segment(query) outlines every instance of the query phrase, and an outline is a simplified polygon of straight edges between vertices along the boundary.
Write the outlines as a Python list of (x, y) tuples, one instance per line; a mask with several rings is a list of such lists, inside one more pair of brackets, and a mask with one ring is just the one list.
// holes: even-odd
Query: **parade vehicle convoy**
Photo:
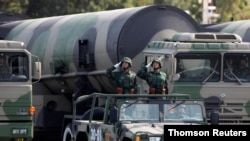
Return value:
[[(28, 50), (34, 55), (38, 56), (42, 64), (42, 71), (41, 80), (37, 83), (33, 84), (33, 103), (36, 108), (34, 116), (34, 134), (35, 138), (60, 136), (60, 134), (63, 129), (62, 124), (65, 114), (72, 114), (72, 95), (87, 95), (94, 92), (107, 93), (115, 93), (116, 89), (113, 82), (106, 77), (105, 72), (107, 68), (117, 63), (124, 57), (130, 57), (133, 61), (132, 70), (137, 71), (141, 63), (141, 52), (151, 40), (162, 40), (176, 32), (194, 32), (198, 31), (199, 25), (186, 12), (173, 6), (161, 5), (149, 5), (145, 6), (87, 13), (82, 13), (69, 15), (14, 21), (0, 25), (0, 39), (20, 41), (25, 43)], [(83, 113), (90, 108), (88, 101), (79, 106)], [(52, 136), (47, 135), (52, 134)]]
[[(231, 56), (236, 62), (243, 56), (249, 63), (249, 43), (243, 41), (234, 34), (229, 34), (225, 36), (221, 33), (217, 33), (219, 38), (214, 38), (215, 34), (202, 33), (196, 34), (192, 34), (199, 31), (199, 25), (184, 11), (175, 7), (164, 5), (151, 5), (147, 6), (79, 14), (16, 21), (0, 25), (0, 39), (20, 41), (25, 43), (29, 52), (33, 55), (38, 56), (42, 64), (41, 80), (37, 83), (32, 83), (32, 95), (33, 105), (36, 109), (34, 116), (34, 136), (38, 138), (43, 137), (47, 137), (51, 134), (60, 136), (61, 131), (64, 131), (63, 123), (65, 115), (72, 115), (72, 97), (76, 98), (82, 95), (87, 95), (97, 92), (114, 94), (116, 91), (113, 81), (107, 78), (105, 73), (106, 69), (117, 63), (124, 57), (130, 57), (132, 60), (132, 66), (131, 70), (138, 71), (142, 65), (147, 64), (155, 58), (163, 55), (162, 68), (168, 75), (168, 93), (186, 93), (190, 94), (192, 98), (204, 100), (208, 119), (210, 121), (210, 113), (214, 111), (218, 111), (220, 116), (220, 124), (250, 124), (249, 96), (248, 94), (249, 84), (248, 77), (243, 77), (233, 71), (224, 77), (223, 71), (228, 67), (224, 60)], [(140, 94), (148, 94), (148, 86), (146, 82), (138, 78), (139, 90)], [(82, 114), (89, 109), (91, 101), (78, 104), (78, 114)], [(184, 66), (178, 68), (179, 64)], [(237, 64), (235, 61), (235, 68)]]
[(32, 84), (40, 80), (41, 74), (41, 65), (38, 58), (30, 53), (23, 42), (14, 41), (0, 40), (0, 56), (1, 60), (0, 65), (0, 141), (32, 141), (34, 135), (33, 131), (34, 125), (34, 120), (35, 108), (33, 104), (32, 97)]
[[(161, 95), (135, 94), (112, 94), (95, 93), (79, 97), (74, 101), (73, 108), (74, 113), (65, 117), (64, 124), (65, 128), (62, 140), (65, 141), (78, 141), (82, 140), (87, 141), (110, 141), (114, 140), (125, 141), (164, 141), (164, 126), (171, 125), (209, 125), (208, 121), (207, 123), (204, 101), (191, 99), (190, 95), (182, 94)], [(92, 100), (92, 106), (86, 113), (79, 115), (77, 113), (77, 104), (88, 100)], [(104, 99), (105, 102), (102, 107), (96, 106), (96, 102), (101, 99)], [(213, 124), (218, 124), (218, 117), (216, 114), (212, 114)]]
[[(250, 55), (250, 42), (242, 42), (242, 39), (239, 35), (230, 33), (209, 33), (178, 33), (169, 38), (164, 41), (154, 41), (150, 42), (142, 53), (143, 55), (143, 62), (149, 63), (153, 58), (158, 57), (164, 58), (162, 61), (162, 70), (167, 73), (169, 78), (168, 84), (169, 92), (172, 93), (181, 93), (190, 94), (193, 99), (203, 99), (205, 103), (206, 111), (208, 119), (209, 121), (209, 115), (211, 111), (217, 111), (220, 117), (218, 122), (221, 124), (250, 124), (250, 101), (249, 97), (250, 75), (249, 67)], [(147, 85), (146, 87), (141, 86), (142, 91), (148, 91)]]

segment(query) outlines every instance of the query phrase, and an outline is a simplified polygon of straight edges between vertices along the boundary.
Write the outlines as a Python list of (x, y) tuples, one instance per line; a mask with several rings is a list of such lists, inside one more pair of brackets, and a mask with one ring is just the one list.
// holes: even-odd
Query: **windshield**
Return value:
[[(180, 74), (180, 78), (177, 82), (202, 82), (203, 84), (207, 82), (216, 82), (220, 81), (221, 75), (223, 76), (223, 81), (231, 83), (232, 82), (245, 83), (249, 83), (250, 81), (250, 62), (249, 64), (250, 57), (250, 53), (226, 53), (223, 55), (216, 53), (180, 53), (176, 55), (177, 64), (176, 62), (176, 73)], [(220, 61), (222, 57), (223, 61)]]
[(220, 65), (221, 63), (220, 54), (214, 53), (202, 53), (204, 54), (198, 53), (178, 53), (180, 54), (176, 55), (177, 63), (176, 68), (176, 72), (180, 74), (181, 78), (177, 81), (182, 82), (216, 82), (220, 80)]
[(250, 82), (250, 63), (249, 65), (250, 54), (248, 53), (225, 53), (224, 58), (224, 64), (223, 69), (224, 67), (224, 73), (223, 78), (225, 82), (236, 82), (236, 81), (240, 83), (242, 82), (242, 83), (246, 82)]
[(164, 121), (196, 121), (203, 121), (203, 114), (201, 105), (197, 104), (164, 104)]
[(26, 54), (25, 53), (9, 52), (0, 52), (0, 82), (12, 82), (17, 81), (15, 82), (23, 81), (27, 81), (29, 72), (28, 71), (28, 58)]
[(159, 104), (145, 104), (138, 103), (134, 104), (122, 104), (120, 109), (120, 113), (119, 120), (122, 121), (128, 121), (126, 120), (133, 121), (147, 120), (154, 121), (159, 121)]

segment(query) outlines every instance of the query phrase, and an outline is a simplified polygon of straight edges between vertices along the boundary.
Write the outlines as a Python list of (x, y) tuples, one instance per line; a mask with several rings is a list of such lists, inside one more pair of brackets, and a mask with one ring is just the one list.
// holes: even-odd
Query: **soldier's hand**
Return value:
[(120, 66), (121, 62), (120, 62), (116, 64), (115, 63), (114, 67), (117, 68)]
[(152, 62), (149, 63), (144, 67), (149, 68), (151, 66)]

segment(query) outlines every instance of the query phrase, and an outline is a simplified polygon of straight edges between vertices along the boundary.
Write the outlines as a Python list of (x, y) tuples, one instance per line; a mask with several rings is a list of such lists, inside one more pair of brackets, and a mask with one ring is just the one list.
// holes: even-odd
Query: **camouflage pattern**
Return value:
[(233, 70), (234, 74), (238, 76), (240, 78), (248, 77), (246, 76), (250, 74), (250, 68), (249, 68), (245, 66), (241, 68), (239, 67), (238, 67)]
[(112, 67), (107, 69), (107, 73), (106, 75), (110, 78), (115, 81), (116, 87), (123, 88), (123, 93), (125, 94), (129, 94), (131, 89), (134, 89), (136, 94), (137, 92), (137, 85), (136, 74), (132, 71), (126, 72), (122, 70), (116, 72), (112, 72), (116, 69), (113, 65)]
[(0, 78), (3, 79), (8, 79), (9, 78), (11, 74), (10, 73), (9, 67), (6, 61), (4, 54), (1, 52), (0, 53)]
[(125, 62), (129, 63), (129, 66), (132, 67), (132, 60), (130, 58), (126, 57), (124, 57), (123, 60), (122, 60), (120, 65), (122, 65), (123, 62)]
[(10, 77), (9, 68), (8, 66), (4, 65), (5, 66), (0, 66), (0, 78), (5, 79), (9, 77)]
[[(27, 62), (31, 62), (31, 55), (25, 48), (22, 42), (16, 42), (12, 41), (0, 40), (0, 54), (5, 53), (9, 56), (8, 62), (14, 61), (16, 56), (20, 58), (24, 57), (28, 66), (23, 66), (20, 62), (19, 67), (26, 68), (28, 72), (27, 79), (24, 80), (18, 77), (10, 76), (4, 78), (0, 77), (0, 141), (10, 141), (19, 139), (23, 138), (27, 139), (24, 141), (32, 141), (34, 135), (33, 128), (34, 124), (33, 123), (33, 119), (34, 117), (30, 115), (29, 108), (33, 105), (32, 96), (32, 83), (30, 75), (31, 75), (31, 66)], [(9, 66), (8, 70), (13, 70), (13, 66), (11, 62)], [(16, 55), (19, 54), (20, 56)], [(21, 60), (16, 59), (19, 61)], [(24, 60), (21, 61), (25, 62)]]
[[(159, 41), (151, 42), (143, 52), (144, 58), (165, 55), (165, 59), (162, 62), (162, 70), (169, 75), (168, 85), (169, 93), (181, 93), (190, 94), (192, 98), (198, 99), (202, 99), (205, 101), (207, 114), (208, 115), (213, 111), (219, 111), (220, 117), (220, 124), (250, 124), (250, 102), (249, 98), (250, 78), (249, 74), (243, 78), (235, 72), (235, 74), (229, 73), (234, 77), (229, 80), (224, 75), (224, 70), (228, 69), (225, 61), (230, 55), (234, 60), (234, 73), (239, 65), (239, 59), (244, 56), (248, 61), (250, 58), (250, 51), (249, 49), (250, 43), (246, 42), (234, 41), (229, 40), (235, 35), (231, 34), (223, 34), (223, 38), (229, 35), (229, 39), (223, 39), (219, 41), (214, 39), (206, 39), (202, 42), (200, 38), (198, 42), (194, 38), (203, 36), (196, 36), (192, 33), (184, 33), (183, 35), (179, 33), (174, 40), (177, 41), (178, 37), (184, 41), (175, 42), (168, 41), (164, 42)], [(204, 34), (203, 37), (207, 37), (208, 34), (204, 33), (196, 33), (199, 34)], [(233, 40), (238, 38), (236, 34)], [(145, 86), (143, 90), (148, 89)], [(246, 67), (250, 67), (248, 63)], [(188, 36), (184, 38), (183, 36)]]
[[(126, 56), (130, 57), (135, 64), (132, 70), (136, 71), (140, 68), (141, 58), (140, 52), (144, 49), (148, 42), (152, 40), (162, 40), (167, 37), (171, 37), (173, 33), (180, 32), (191, 32), (198, 31), (199, 27), (197, 23), (184, 11), (175, 7), (166, 5), (152, 5), (146, 6), (121, 9), (88, 13), (83, 13), (70, 15), (33, 19), (18, 21), (0, 25), (0, 37), (4, 39), (22, 41), (27, 45), (27, 49), (40, 58), (42, 65), (42, 73), (43, 83), (49, 88), (48, 90), (55, 94), (60, 94), (62, 89), (66, 89), (65, 93), (71, 94), (76, 89), (75, 84), (75, 80), (82, 76), (88, 76), (90, 84), (99, 92), (115, 93), (114, 85), (108, 81), (105, 75), (105, 69), (117, 62)], [(144, 33), (147, 28), (147, 34)], [(63, 76), (63, 83), (61, 80)]]
[[(145, 80), (148, 84), (150, 88), (155, 88), (156, 90), (156, 94), (162, 94), (163, 87), (164, 88), (166, 89), (165, 93), (167, 93), (168, 87), (167, 79), (168, 77), (166, 73), (161, 71), (160, 72), (152, 71), (148, 72), (147, 68), (146, 67), (142, 67), (137, 73), (137, 76)], [(154, 61), (156, 61), (155, 59)]]
[[(73, 120), (72, 124), (70, 119), (68, 122), (63, 136), (64, 137), (62, 141), (67, 141), (71, 138), (65, 138), (68, 137), (72, 137), (74, 135), (73, 141), (81, 140), (88, 141), (92, 140), (99, 141), (106, 140), (113, 141), (117, 140), (122, 141), (128, 140), (133, 141), (138, 141), (138, 137), (141, 140), (148, 141), (155, 140), (160, 141), (164, 141), (164, 125), (208, 125), (206, 120), (205, 115), (204, 101), (200, 100), (196, 101), (190, 100), (188, 95), (177, 94), (167, 95), (150, 95), (146, 94), (134, 95), (128, 95), (106, 94), (99, 93), (86, 96), (79, 97), (73, 107), (76, 108), (78, 104), (87, 100), (87, 99), (94, 98), (98, 99), (101, 98), (107, 99), (104, 107), (96, 107), (95, 101), (93, 101), (91, 109), (88, 112), (88, 114), (84, 114), (81, 119)], [(194, 105), (198, 106), (199, 111), (194, 108), (189, 108), (190, 112), (193, 117), (187, 119), (183, 118), (177, 119), (168, 119), (164, 118), (164, 114), (166, 114), (167, 108), (171, 103), (172, 109), (174, 106), (178, 107), (184, 105)], [(126, 108), (126, 110), (130, 110), (129, 114), (134, 118), (130, 119), (122, 119), (122, 108)], [(76, 127), (75, 133), (68, 125), (72, 125)], [(114, 106), (110, 99), (118, 99)], [(199, 115), (199, 117), (195, 117), (192, 115)], [(91, 114), (95, 114), (93, 116), (89, 117)], [(148, 100), (149, 96), (151, 100), (150, 100)], [(158, 99), (156, 100), (152, 100), (153, 99)]]
[[(130, 57), (133, 62), (133, 67), (131, 70), (135, 72), (140, 68), (141, 60), (141, 52), (151, 40), (161, 41), (177, 32), (196, 32), (199, 28), (198, 24), (184, 11), (175, 7), (166, 5), (149, 5), (146, 6), (95, 12), (42, 18), (16, 21), (0, 25), (0, 38), (5, 39), (20, 41), (24, 42), (27, 46), (27, 48), (33, 55), (38, 56), (42, 64), (42, 78), (40, 82), (33, 84), (33, 99), (37, 109), (36, 113), (34, 130), (38, 132), (43, 131), (43, 129), (54, 129), (61, 131), (60, 127), (65, 113), (71, 113), (71, 96), (80, 89), (81, 94), (89, 94), (95, 92), (116, 93), (115, 89), (115, 85), (106, 75), (106, 69), (126, 56)], [(57, 107), (51, 111), (46, 103), (57, 103)], [(89, 108), (89, 103), (81, 107), (83, 111)]]

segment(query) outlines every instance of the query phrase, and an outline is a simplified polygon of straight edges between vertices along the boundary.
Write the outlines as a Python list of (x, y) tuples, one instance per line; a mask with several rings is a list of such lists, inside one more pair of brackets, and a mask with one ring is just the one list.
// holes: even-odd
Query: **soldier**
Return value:
[[(116, 85), (116, 92), (119, 94), (133, 94), (137, 92), (137, 88), (136, 73), (130, 70), (130, 69), (132, 66), (132, 62), (130, 58), (128, 57), (124, 57), (121, 62), (118, 63), (111, 67), (106, 70), (106, 75), (110, 78), (115, 81)], [(114, 72), (115, 68), (116, 70), (117, 68), (121, 68), (121, 70)]]
[(234, 71), (237, 77), (242, 78), (247, 77), (245, 76), (250, 75), (250, 68), (249, 68), (245, 65), (247, 65), (247, 59), (242, 57), (243, 58), (240, 58), (239, 66), (237, 67), (235, 67)]
[(164, 114), (166, 115), (164, 115), (165, 117), (163, 118), (168, 119), (175, 119), (188, 118), (189, 116), (186, 112), (186, 106), (184, 105), (181, 105), (177, 106), (171, 107), (164, 109), (166, 110)]
[(176, 115), (177, 113), (176, 117), (177, 115), (177, 118), (188, 118), (189, 117), (188, 114), (187, 115), (185, 108), (187, 107), (185, 105), (181, 105), (175, 108), (177, 108), (178, 109)]
[[(137, 72), (137, 76), (145, 80), (148, 84), (150, 88), (149, 89), (149, 94), (166, 94), (168, 93), (167, 80), (167, 75), (166, 73), (161, 71), (161, 60), (162, 59), (159, 58), (155, 59), (151, 62), (145, 66), (144, 66)], [(147, 69), (151, 66), (153, 69), (153, 71), (149, 71), (148, 73)]]
[(0, 57), (0, 77), (1, 79), (5, 79), (10, 76), (9, 73), (10, 75), (9, 71), (9, 68), (5, 61), (5, 58), (3, 54), (1, 54)]

